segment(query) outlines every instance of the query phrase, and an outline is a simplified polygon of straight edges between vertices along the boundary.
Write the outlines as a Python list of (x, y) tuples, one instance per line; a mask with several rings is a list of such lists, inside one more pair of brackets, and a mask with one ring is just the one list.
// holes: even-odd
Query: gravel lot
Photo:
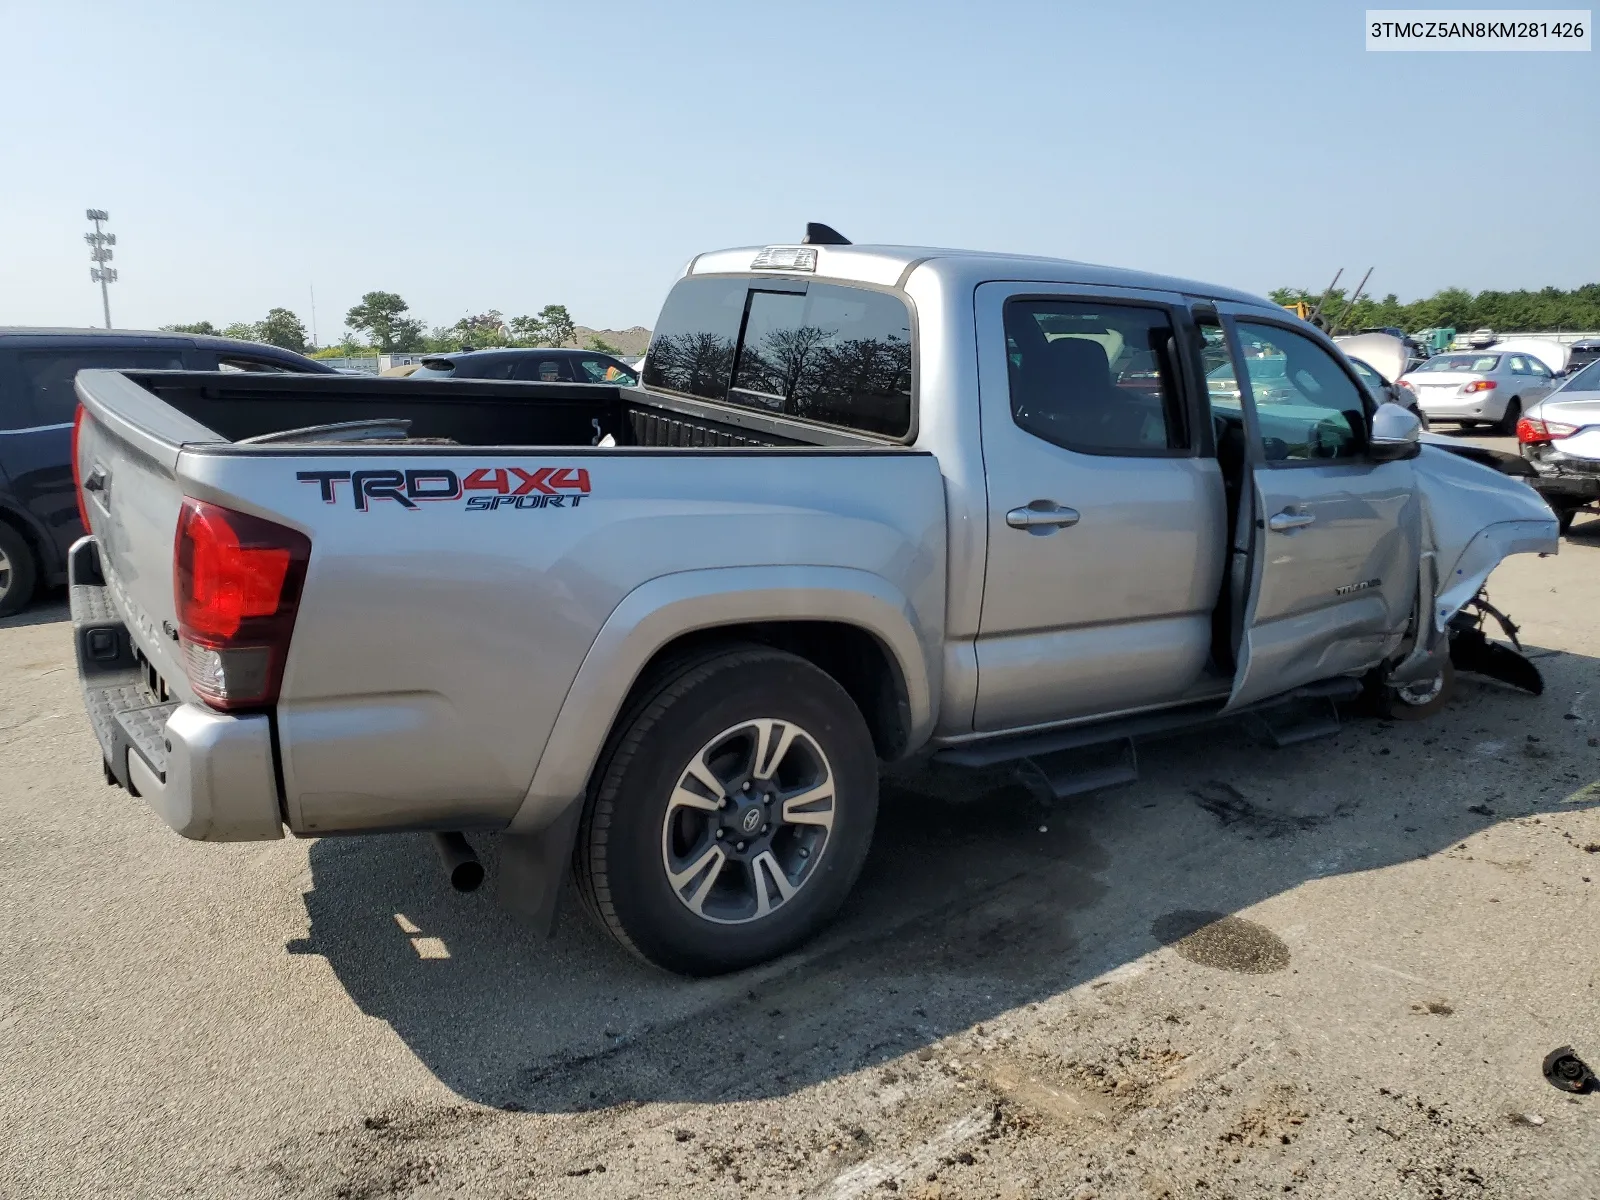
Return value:
[(0, 1187), (3, 1196), (548, 1196), (1254, 1197), (1600, 1197), (1600, 1095), (1566, 1096), (1541, 1077), (1545, 1053), (1568, 1043), (1600, 1067), (1600, 635), (1600, 522), (1590, 522), (1552, 560), (1514, 559), (1492, 581), (1492, 596), (1521, 621), (1549, 685), (1539, 699), (1464, 677), (1454, 706), (1428, 724), (1350, 720), (1335, 738), (1272, 751), (1239, 727), (1147, 746), (1139, 784), (1048, 808), (1014, 776), (924, 776), (892, 786), (866, 878), (838, 927), (804, 954), (742, 977), (686, 983), (630, 961), (569, 910), (552, 942), (529, 937), (484, 894), (452, 895), (425, 839), (406, 837), (216, 846), (183, 842), (123, 791), (105, 786), (76, 688), (64, 605), (56, 600), (0, 627)]

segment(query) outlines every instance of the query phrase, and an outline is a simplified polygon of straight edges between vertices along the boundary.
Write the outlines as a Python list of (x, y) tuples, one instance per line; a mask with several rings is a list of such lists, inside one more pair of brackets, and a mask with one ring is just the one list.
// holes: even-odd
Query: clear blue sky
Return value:
[(370, 288), (398, 291), (430, 325), (493, 307), (511, 316), (559, 301), (589, 326), (647, 325), (676, 273), (693, 253), (718, 246), (797, 240), (806, 219), (828, 221), (857, 241), (946, 245), (1055, 255), (1176, 273), (1260, 291), (1282, 284), (1320, 288), (1340, 265), (1351, 279), (1373, 264), (1372, 290), (1409, 299), (1442, 288), (1571, 287), (1600, 277), (1600, 53), (1377, 54), (1364, 51), (1362, 6), (1346, 3), (816, 2), (547, 3), (481, 0), (469, 5), (281, 0), (274, 4), (9, 0), (0, 104), (0, 323), (97, 324), (101, 308), (82, 236), (86, 206), (109, 209), (118, 239), (112, 313), (119, 326), (256, 319), (278, 304), (309, 318), (313, 283), (321, 340), (337, 340), (345, 310)]

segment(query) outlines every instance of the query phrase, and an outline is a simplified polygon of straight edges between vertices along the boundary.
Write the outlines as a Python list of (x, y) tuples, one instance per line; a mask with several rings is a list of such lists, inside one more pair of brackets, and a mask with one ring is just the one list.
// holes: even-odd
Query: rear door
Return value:
[(1226, 540), (1223, 481), (1200, 428), (1198, 388), (1187, 377), (1177, 338), (1186, 321), (1181, 299), (1166, 293), (996, 282), (981, 285), (976, 292), (982, 439), (988, 497), (988, 551), (978, 645), (977, 730), (998, 731), (1175, 702), (1203, 691)]
[(1249, 485), (1238, 537), (1245, 585), (1237, 668), (1228, 707), (1240, 707), (1291, 688), (1372, 665), (1388, 651), (1409, 619), (1416, 592), (1419, 517), (1411, 462), (1376, 463), (1366, 453), (1371, 406), (1359, 381), (1330, 350), (1306, 332), (1252, 309), (1238, 309), (1207, 331), (1207, 371), (1217, 408), (1229, 407), (1223, 377), (1238, 380), (1236, 408), (1244, 418)]

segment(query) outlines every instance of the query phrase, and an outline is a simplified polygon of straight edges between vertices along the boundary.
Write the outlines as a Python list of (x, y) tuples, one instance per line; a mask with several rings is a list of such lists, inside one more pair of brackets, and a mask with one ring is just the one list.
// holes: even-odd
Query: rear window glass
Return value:
[(425, 360), (408, 378), (415, 379), (440, 379), (453, 378), (455, 373), (455, 364), (449, 360)]
[(1431, 358), (1416, 369), (1420, 371), (1441, 372), (1475, 372), (1484, 373), (1494, 371), (1499, 363), (1499, 355), (1466, 354), (1448, 354)]
[(77, 404), (74, 381), (78, 371), (88, 369), (181, 370), (185, 367), (180, 353), (173, 351), (108, 348), (23, 352), (20, 357), (31, 413), (29, 419), (36, 425), (67, 424), (73, 421)]
[(645, 385), (880, 435), (902, 437), (910, 433), (912, 380), (910, 315), (906, 303), (891, 294), (820, 282), (706, 279), (681, 281), (669, 297), (645, 363)]
[(659, 316), (644, 367), (645, 386), (721, 401), (726, 399), (750, 280), (683, 279), (673, 288)]

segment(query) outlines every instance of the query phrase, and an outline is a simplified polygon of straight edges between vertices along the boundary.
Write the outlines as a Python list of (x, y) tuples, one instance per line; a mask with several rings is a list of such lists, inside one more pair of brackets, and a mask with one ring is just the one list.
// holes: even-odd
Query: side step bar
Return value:
[(1362, 686), (1358, 679), (1339, 677), (1298, 688), (1238, 710), (1226, 711), (1213, 704), (1145, 714), (1083, 726), (998, 738), (937, 750), (933, 760), (943, 765), (977, 768), (1027, 761), (1042, 775), (1058, 798), (1133, 782), (1139, 777), (1135, 739), (1178, 733), (1245, 716), (1275, 746), (1282, 747), (1336, 732), (1341, 728), (1335, 702), (1357, 698)]

